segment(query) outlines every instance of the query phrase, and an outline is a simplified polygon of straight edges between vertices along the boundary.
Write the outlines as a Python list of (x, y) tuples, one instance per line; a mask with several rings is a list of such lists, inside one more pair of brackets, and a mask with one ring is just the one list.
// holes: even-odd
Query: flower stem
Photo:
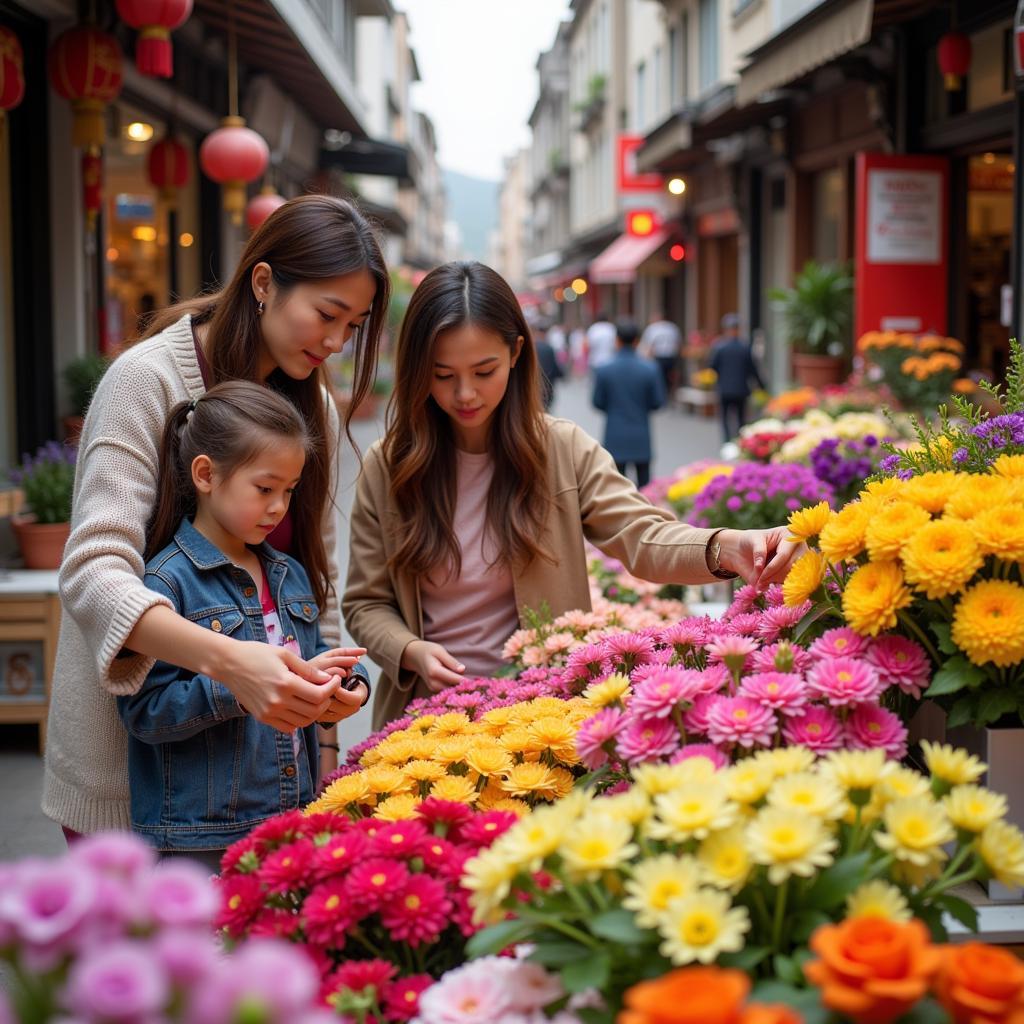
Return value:
[(786, 899), (788, 890), (788, 878), (779, 889), (775, 910), (772, 931), (772, 947), (774, 952), (781, 952), (781, 941), (785, 916)]

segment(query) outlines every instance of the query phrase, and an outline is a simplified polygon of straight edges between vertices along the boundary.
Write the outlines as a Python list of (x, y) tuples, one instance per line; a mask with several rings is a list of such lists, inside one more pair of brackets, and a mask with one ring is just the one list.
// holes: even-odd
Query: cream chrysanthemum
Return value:
[(688, 895), (697, 889), (700, 873), (693, 857), (662, 854), (639, 861), (633, 868), (631, 876), (627, 879), (624, 886), (626, 895), (622, 902), (624, 908), (633, 912), (638, 926), (644, 928), (655, 928), (672, 900)]
[(766, 768), (777, 778), (781, 778), (799, 772), (806, 771), (816, 763), (816, 757), (813, 751), (803, 745), (793, 745), (758, 751), (752, 760), (757, 764)]
[(634, 826), (643, 826), (647, 821), (651, 812), (651, 803), (649, 798), (642, 788), (633, 785), (628, 791), (605, 797), (602, 802), (602, 806), (604, 813), (628, 822)]
[(724, 830), (713, 833), (702, 842), (697, 852), (697, 860), (701, 869), (703, 881), (711, 886), (737, 892), (745, 883), (751, 869), (751, 861), (746, 842), (746, 833), (743, 825), (739, 824)]
[(930, 797), (901, 798), (888, 804), (883, 811), (884, 831), (875, 832), (875, 841), (882, 849), (893, 854), (897, 860), (906, 861), (921, 867), (933, 862), (944, 860), (946, 855), (941, 846), (955, 839), (955, 833), (944, 808)]
[(596, 880), (603, 871), (617, 869), (638, 852), (638, 848), (633, 841), (633, 827), (625, 821), (594, 813), (579, 819), (561, 844), (559, 851), (564, 864), (572, 877), (587, 880)]
[(557, 850), (575, 820), (560, 812), (558, 807), (550, 804), (535, 809), (510, 828), (495, 844), (509, 860), (516, 864), (517, 870), (538, 871), (545, 858)]
[(837, 840), (821, 819), (800, 811), (765, 806), (747, 826), (747, 842), (752, 861), (767, 867), (769, 883), (778, 886), (792, 876), (811, 877), (818, 869), (828, 867), (832, 862)]
[(841, 819), (847, 806), (846, 794), (834, 780), (823, 774), (808, 771), (794, 774), (776, 780), (768, 791), (767, 802), (769, 806), (800, 811), (831, 821)]
[(673, 900), (661, 918), (658, 929), (663, 939), (659, 950), (677, 966), (698, 962), (705, 964), (713, 963), (722, 953), (739, 951), (743, 946), (745, 933), (750, 929), (749, 914), (745, 907), (732, 907), (730, 898), (725, 892), (709, 889), (699, 889), (687, 895)]
[(474, 910), (474, 921), (479, 924), (492, 923), (505, 915), (500, 908), (502, 901), (509, 895), (512, 881), (520, 871), (520, 864), (509, 857), (501, 846), (497, 845), (483, 849), (474, 857), (467, 861), (464, 867), (461, 885), (470, 892), (470, 904)]
[(884, 751), (879, 749), (871, 750), (843, 750), (830, 752), (822, 764), (821, 770), (831, 775), (839, 785), (850, 794), (864, 794), (872, 790), (879, 782), (893, 771), (896, 766), (888, 760)]
[(725, 786), (717, 782), (690, 782), (654, 799), (655, 814), (646, 829), (650, 837), (682, 843), (691, 838), (703, 839), (711, 832), (729, 827), (738, 819), (739, 807), (727, 797)]
[(987, 771), (988, 765), (965, 750), (922, 739), (921, 746), (927, 767), (932, 776), (950, 786), (964, 785), (976, 782)]
[(720, 777), (726, 786), (726, 791), (730, 799), (745, 805), (753, 805), (761, 801), (774, 781), (776, 773), (767, 769), (763, 761), (756, 757), (743, 759), (719, 773)]
[(863, 884), (848, 897), (846, 903), (846, 918), (875, 917), (899, 923), (909, 921), (913, 916), (905, 897), (898, 888), (883, 880), (873, 880)]
[(1007, 798), (1003, 795), (973, 784), (955, 786), (944, 799), (945, 808), (951, 822), (957, 829), (974, 834), (982, 832), (990, 824), (1005, 817), (1008, 807)]
[(993, 877), (998, 881), (1010, 888), (1024, 888), (1024, 836), (1019, 828), (1004, 821), (995, 821), (988, 825), (978, 838), (976, 847), (978, 854)]
[(694, 780), (689, 773), (692, 769), (685, 761), (680, 764), (672, 765), (649, 762), (635, 766), (632, 770), (634, 781), (648, 796), (653, 798), (660, 794), (668, 792), (686, 783)]

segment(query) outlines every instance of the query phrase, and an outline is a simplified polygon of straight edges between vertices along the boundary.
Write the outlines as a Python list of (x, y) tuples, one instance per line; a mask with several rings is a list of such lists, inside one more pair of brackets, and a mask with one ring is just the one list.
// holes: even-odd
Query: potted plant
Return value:
[(20, 549), (25, 567), (29, 569), (55, 569), (59, 567), (69, 531), (76, 456), (76, 448), (51, 440), (39, 449), (34, 456), (25, 455), (20, 466), (10, 473), (11, 481), (23, 491), (26, 511), (12, 517), (11, 524)]
[(75, 359), (64, 368), (63, 375), (68, 391), (73, 411), (72, 415), (65, 417), (63, 421), (66, 441), (70, 444), (76, 444), (81, 432), (85, 414), (94, 391), (109, 365), (108, 358), (96, 353), (91, 353)]
[(790, 289), (770, 289), (767, 294), (778, 306), (784, 318), (787, 338), (792, 347), (793, 374), (798, 384), (818, 388), (842, 382), (850, 346), (853, 311), (853, 277), (847, 264), (833, 265), (808, 261)]

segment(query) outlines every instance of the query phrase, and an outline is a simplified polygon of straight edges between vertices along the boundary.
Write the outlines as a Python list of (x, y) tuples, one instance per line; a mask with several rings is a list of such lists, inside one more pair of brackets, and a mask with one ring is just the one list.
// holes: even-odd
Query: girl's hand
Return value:
[(792, 564), (806, 552), (806, 544), (788, 541), (789, 529), (785, 526), (764, 530), (724, 530), (717, 535), (721, 546), (720, 561), (722, 568), (738, 574), (748, 583), (762, 590), (775, 583), (781, 583), (785, 578)]
[(366, 654), (366, 648), (336, 648), (322, 653), (310, 659), (308, 663), (318, 669), (332, 675), (340, 674), (344, 676), (348, 676), (348, 670), (358, 662), (362, 656)]
[(348, 690), (342, 687), (333, 696), (326, 711), (317, 719), (321, 724), (332, 723), (337, 723), (353, 715), (361, 709), (368, 697), (368, 691), (365, 683), (360, 680), (358, 684), (353, 690)]
[[(322, 671), (289, 650), (257, 641), (233, 641), (221, 670), (209, 673), (222, 682), (253, 717), (284, 732), (303, 727), (324, 717), (343, 682), (343, 676)], [(363, 695), (344, 693), (345, 703), (350, 699), (357, 706)]]
[(464, 666), (460, 663), (441, 645), (421, 640), (417, 640), (409, 643), (404, 650), (401, 661), (402, 668), (413, 672), (424, 680), (431, 693), (438, 693), (463, 681)]

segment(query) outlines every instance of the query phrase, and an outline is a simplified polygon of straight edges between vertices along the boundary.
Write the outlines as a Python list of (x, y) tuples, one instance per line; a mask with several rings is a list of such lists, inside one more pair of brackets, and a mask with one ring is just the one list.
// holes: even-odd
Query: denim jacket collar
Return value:
[[(231, 559), (199, 532), (188, 518), (184, 518), (176, 531), (174, 539), (175, 543), (198, 570), (208, 570), (233, 564)], [(285, 559), (283, 555), (264, 541), (255, 550), (262, 561), (285, 565)]]

